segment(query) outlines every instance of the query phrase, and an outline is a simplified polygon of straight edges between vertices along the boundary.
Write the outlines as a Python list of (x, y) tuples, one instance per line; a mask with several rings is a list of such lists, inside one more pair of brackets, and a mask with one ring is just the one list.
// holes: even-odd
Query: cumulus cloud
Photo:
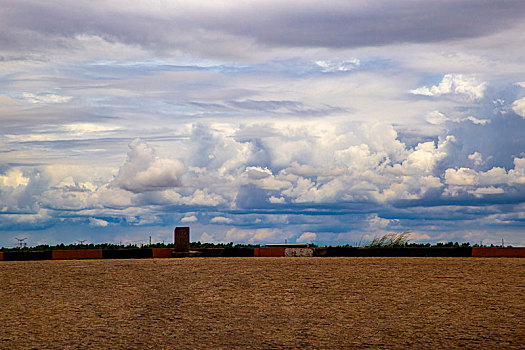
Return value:
[(198, 220), (198, 218), (194, 215), (190, 215), (192, 216), (186, 216), (180, 219), (180, 222), (183, 223), (188, 223), (197, 222)]
[(31, 231), (43, 229), (50, 226), (54, 219), (52, 213), (46, 210), (40, 210), (35, 213), (18, 213), (14, 214), (10, 213), (6, 214), (4, 213), (0, 213), (0, 228), (8, 230), (12, 230), (17, 231), (24, 230)]
[(445, 173), (445, 180), (447, 184), (452, 185), (474, 185), (476, 180), (477, 173), (473, 170), (468, 168), (461, 168), (457, 170), (453, 169), (447, 169)]
[(190, 196), (182, 197), (180, 203), (183, 204), (193, 206), (217, 206), (225, 203), (225, 199), (221, 195), (211, 192), (213, 191), (206, 189), (196, 189)]
[[(402, 208), (406, 203), (426, 201), (440, 203), (448, 198), (469, 196), (481, 201), (497, 196), (516, 196), (525, 184), (525, 158), (514, 157), (512, 169), (499, 166), (486, 167), (487, 159), (481, 153), (463, 150), (464, 166), (446, 167), (448, 157), (457, 157), (458, 147), (462, 141), (455, 136), (448, 136), (436, 141), (421, 142), (411, 147), (399, 141), (398, 135), (389, 124), (357, 123), (346, 129), (344, 124), (322, 129), (324, 137), (319, 137), (318, 130), (291, 126), (278, 131), (269, 124), (258, 139), (236, 137), (244, 126), (215, 128), (212, 124), (203, 132), (193, 133), (179, 145), (189, 151), (182, 153), (184, 162), (194, 163), (188, 168), (163, 166), (167, 164), (177, 165), (183, 162), (160, 162), (155, 150), (138, 139), (130, 143), (128, 157), (113, 180), (95, 181), (79, 171), (71, 175), (65, 170), (53, 174), (24, 172), (19, 168), (9, 168), (0, 177), (1, 206), (3, 213), (3, 228), (33, 223), (50, 224), (55, 220), (52, 213), (64, 211), (60, 220), (72, 221), (79, 217), (92, 226), (102, 228), (115, 221), (131, 226), (159, 224), (166, 222), (161, 211), (181, 210), (180, 223), (198, 223), (194, 210), (210, 206), (216, 213), (208, 223), (226, 227), (225, 231), (214, 233), (213, 241), (258, 243), (283, 241), (283, 237), (294, 239), (298, 234), (283, 232), (282, 225), (290, 225), (302, 233), (298, 240), (315, 240), (312, 235), (302, 237), (304, 233), (323, 226), (323, 220), (311, 220), (309, 214), (326, 207), (335, 212), (364, 211), (355, 222), (357, 229), (381, 232), (393, 227), (403, 227), (399, 217), (428, 215), (424, 208), (407, 212), (391, 211), (392, 206)], [(289, 140), (299, 136), (310, 157), (304, 157)], [(14, 213), (30, 209), (34, 216), (13, 217)], [(286, 154), (288, 165), (283, 167), (278, 155), (281, 151)], [(347, 225), (335, 218), (334, 227)], [(227, 211), (243, 213), (234, 219)], [(283, 211), (293, 213), (298, 216), (277, 215)], [(324, 240), (341, 234), (323, 234)], [(265, 214), (244, 215), (263, 209)], [(203, 138), (207, 134), (203, 147), (196, 147)], [(493, 123), (475, 127), (494, 127)], [(233, 150), (229, 153), (222, 153), (221, 149)], [(47, 215), (38, 215), (43, 210), (47, 210)], [(382, 210), (382, 215), (369, 213)], [(316, 224), (308, 229), (309, 222)]]
[(13, 168), (8, 171), (5, 175), (0, 175), (0, 184), (3, 186), (8, 186), (14, 188), (21, 186), (23, 187), (27, 185), (28, 184), (30, 179), (23, 174), (21, 170), (17, 168)]
[[(34, 169), (29, 171), (25, 172), (18, 168), (10, 168), (4, 175), (0, 175), (1, 184), (0, 189), (0, 213), (13, 214), (17, 214), (28, 215), (26, 214), (37, 215), (41, 210), (38, 203), (39, 197), (45, 189), (49, 187), (50, 183), (50, 177), (45, 173)], [(35, 216), (40, 220), (43, 216)], [(26, 220), (22, 218), (20, 220)]]
[(184, 171), (184, 165), (179, 161), (175, 159), (161, 159), (156, 156), (154, 150), (139, 139), (136, 139), (129, 144), (129, 150), (126, 162), (120, 169), (118, 175), (112, 183), (112, 186), (118, 187), (135, 193), (161, 190), (169, 188), (182, 186), (181, 177)]
[(524, 118), (525, 118), (525, 98), (521, 98), (513, 102), (512, 107), (513, 111), (517, 114)]
[(436, 125), (442, 124), (448, 120), (450, 120), (444, 114), (438, 111), (434, 111), (430, 113), (429, 113), (426, 118), (426, 121), (431, 124)]
[(278, 197), (272, 196), (269, 198), (269, 202), (273, 204), (281, 204), (286, 202), (285, 198), (283, 197)]
[(220, 216), (216, 216), (218, 217), (213, 217), (210, 221), (211, 223), (222, 224), (228, 224), (233, 222), (233, 220), (229, 218)]
[(280, 241), (282, 237), (282, 231), (278, 229), (274, 228), (247, 229), (237, 228), (233, 228), (227, 231), (224, 239), (225, 241), (240, 242), (257, 243), (275, 241)]
[(501, 188), (497, 188), (493, 186), (488, 186), (490, 187), (479, 187), (473, 190), (471, 190), (467, 191), (477, 197), (481, 197), (485, 195), (496, 194), (501, 194), (505, 191)]
[(472, 161), (473, 161), (474, 165), (477, 166), (482, 165), (483, 163), (482, 155), (478, 152), (471, 153), (473, 154), (468, 155), (468, 159)]
[(271, 176), (272, 176), (272, 172), (266, 167), (265, 168), (257, 167), (247, 167), (245, 171), (249, 179), (255, 180), (259, 180), (267, 178)]
[(90, 218), (89, 221), (89, 225), (93, 227), (104, 227), (108, 226), (109, 223), (107, 221), (100, 219), (94, 218)]
[(448, 186), (445, 193), (455, 197), (463, 192), (471, 193), (478, 197), (485, 195), (506, 193), (502, 186), (508, 187), (513, 186), (522, 187), (525, 183), (525, 158), (514, 158), (514, 168), (507, 171), (503, 168), (497, 166), (486, 171), (476, 171), (469, 168), (447, 169), (445, 173), (445, 181)]
[(386, 219), (381, 217), (376, 214), (369, 214), (367, 220), (368, 218), (369, 227), (370, 229), (375, 231), (379, 230), (381, 231), (387, 228), (392, 224), (397, 222), (400, 220), (394, 219)]
[(480, 100), (483, 96), (486, 87), (486, 83), (480, 81), (474, 77), (460, 74), (446, 74), (438, 85), (436, 85), (429, 87), (424, 86), (416, 89), (410, 90), (411, 94), (420, 95), (438, 97), (442, 95), (457, 95), (464, 96), (470, 100)]
[(317, 238), (317, 234), (313, 232), (303, 232), (297, 239), (296, 237), (296, 242), (301, 243), (306, 243), (315, 241)]
[(223, 243), (223, 242), (218, 240), (213, 234), (208, 234), (207, 232), (203, 232), (200, 236), (199, 241), (203, 242), (218, 243)]
[(253, 184), (260, 188), (271, 190), (277, 190), (285, 188), (290, 186), (290, 182), (275, 176), (273, 174), (268, 168), (252, 167), (248, 167), (245, 174), (247, 178), (244, 182), (247, 184)]

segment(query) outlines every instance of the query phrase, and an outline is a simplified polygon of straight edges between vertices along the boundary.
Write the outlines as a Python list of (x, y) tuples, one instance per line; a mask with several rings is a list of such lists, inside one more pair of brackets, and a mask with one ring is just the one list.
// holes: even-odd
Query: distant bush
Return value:
[[(63, 250), (94, 249), (112, 250), (129, 249), (170, 248), (174, 248), (174, 244), (156, 243), (150, 245), (122, 244), (103, 243), (95, 244), (70, 244), (66, 245), (62, 243), (57, 245), (41, 245), (33, 246), (8, 248), (2, 247), (0, 251), (40, 251)], [(460, 243), (456, 242), (438, 243), (434, 244), (426, 243), (409, 243), (410, 232), (404, 232), (402, 233), (391, 233), (375, 238), (368, 244), (363, 246), (368, 248), (385, 247), (418, 247), (422, 248), (439, 247), (471, 247), (470, 242)], [(233, 242), (225, 243), (210, 243), (197, 241), (199, 242), (190, 242), (190, 248), (194, 249), (203, 248), (256, 248), (261, 246), (258, 244), (234, 244)], [(333, 246), (331, 247), (346, 248), (353, 248), (350, 244)], [(309, 247), (318, 247), (314, 244), (310, 244)], [(357, 247), (362, 246), (360, 241)], [(478, 244), (474, 244), (473, 247), (478, 247)]]
[[(39, 251), (62, 250), (68, 250), (91, 249), (111, 249), (113, 250), (124, 249), (155, 248), (159, 246), (155, 245), (147, 246), (139, 246), (135, 244), (125, 244), (127, 245), (119, 244), (104, 243), (98, 244), (72, 244), (66, 245), (62, 243), (57, 245), (39, 245), (32, 247), (29, 246), (20, 248), (20, 247), (9, 248), (1, 247), (0, 251)], [(159, 248), (164, 246), (169, 247), (169, 245), (160, 244)], [(175, 245), (171, 244), (171, 248)]]
[(190, 248), (198, 249), (199, 248), (249, 248), (260, 247), (260, 245), (259, 244), (255, 245), (251, 244), (235, 244), (235, 246), (233, 242), (225, 243), (202, 243), (200, 241), (196, 242), (190, 242)]

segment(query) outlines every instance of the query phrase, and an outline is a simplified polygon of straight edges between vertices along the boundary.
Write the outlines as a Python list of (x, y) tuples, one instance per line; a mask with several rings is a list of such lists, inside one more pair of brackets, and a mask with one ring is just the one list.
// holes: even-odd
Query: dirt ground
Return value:
[(525, 347), (525, 259), (469, 258), (188, 258), (180, 259), (106, 260), (0, 262), (0, 349), (271, 349), (408, 348), (429, 349), (446, 348), (497, 349)]

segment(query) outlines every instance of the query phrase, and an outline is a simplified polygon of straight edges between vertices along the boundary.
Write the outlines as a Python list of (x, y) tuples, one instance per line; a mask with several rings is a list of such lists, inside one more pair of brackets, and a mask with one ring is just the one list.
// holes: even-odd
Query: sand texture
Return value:
[(0, 349), (282, 349), (415, 348), (422, 349), (455, 348), (516, 349), (525, 347), (525, 259), (471, 258), (188, 258), (184, 259), (100, 260), (0, 262)]

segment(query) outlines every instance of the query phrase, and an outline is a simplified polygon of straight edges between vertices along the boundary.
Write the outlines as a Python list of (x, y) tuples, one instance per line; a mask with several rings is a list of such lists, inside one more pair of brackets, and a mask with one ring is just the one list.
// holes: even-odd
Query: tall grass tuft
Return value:
[(373, 239), (371, 243), (366, 246), (367, 247), (375, 248), (380, 247), (384, 248), (389, 247), (402, 247), (407, 246), (409, 240), (410, 232), (404, 232), (402, 233), (392, 233), (386, 234), (381, 237), (377, 237)]

